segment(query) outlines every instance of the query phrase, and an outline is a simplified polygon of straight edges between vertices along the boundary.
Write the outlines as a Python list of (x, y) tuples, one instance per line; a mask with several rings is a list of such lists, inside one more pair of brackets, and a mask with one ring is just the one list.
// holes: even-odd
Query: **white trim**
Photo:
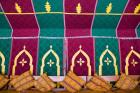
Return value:
[[(95, 16), (97, 15), (93, 15), (92, 21), (90, 29), (90, 34), (92, 37), (92, 29), (94, 22)], [(94, 9), (95, 7), (94, 12), (95, 14), (96, 12), (98, 2), (98, 0), (95, 0), (96, 2)]]
[[(118, 28), (121, 21), (123, 17), (123, 15), (122, 15), (119, 20), (119, 21), (115, 30), (116, 32), (116, 37), (118, 37)], [(123, 11), (124, 14), (125, 12), (125, 11), (130, 1), (131, 0), (128, 0), (126, 5)]]
[[(40, 39), (41, 38), (36, 38), (34, 38), (38, 40), (37, 43), (37, 52), (36, 57), (37, 55), (36, 60), (36, 72), (35, 70), (36, 74), (35, 72), (36, 76), (38, 73), (37, 69), (38, 70), (39, 57), (39, 47), (40, 43), (39, 45)], [(34, 14), (36, 22), (38, 27), (37, 31), (38, 29), (38, 37), (40, 36), (40, 27), (37, 19), (36, 14)], [(35, 9), (33, 5), (33, 0), (31, 0), (32, 8), (33, 8), (33, 12), (35, 13)]]
[[(119, 78), (119, 76), (100, 76), (107, 81), (117, 81)], [(60, 76), (58, 79), (57, 76), (49, 76), (53, 81), (58, 82), (59, 81), (63, 81), (65, 77), (66, 76)], [(80, 77), (84, 80), (86, 81), (86, 77), (88, 77), (88, 81), (89, 80), (93, 77), (91, 76), (78, 76)], [(128, 76), (133, 76), (134, 78), (140, 76), (140, 75), (130, 75)], [(37, 79), (41, 76), (35, 76), (34, 75), (35, 79)]]
[[(67, 54), (66, 49), (68, 47), (64, 47), (66, 46), (66, 39), (64, 37), (63, 42), (63, 73), (65, 77), (67, 69), (66, 66), (67, 68), (67, 57), (66, 54), (67, 56), (66, 52)], [(66, 25), (65, 18), (65, 14), (63, 14), (63, 24), (64, 28), (63, 32), (63, 36), (66, 37)], [(65, 2), (66, 1), (62, 0), (63, 4), (63, 10), (65, 13)]]
[[(36, 22), (38, 27), (38, 36), (40, 36), (40, 26), (37, 19), (36, 14), (35, 14), (34, 14)], [(33, 12), (35, 13), (35, 9), (33, 4), (33, 0), (31, 0), (31, 4), (33, 9)]]
[(95, 58), (96, 50), (96, 43), (95, 45), (96, 38), (93, 38), (93, 51), (95, 52), (93, 52), (94, 64), (93, 62), (94, 68), (94, 74), (97, 73), (96, 70), (96, 56)]
[(140, 25), (140, 24), (139, 22), (135, 29), (136, 38), (137, 36), (138, 38), (138, 31), (137, 33), (138, 28)]
[(140, 38), (136, 37), (119, 37), (105, 36), (82, 36), (68, 37), (46, 37), (42, 36), (39, 38), (45, 38), (54, 39), (58, 39), (63, 38), (61, 39), (66, 38), (74, 38), (72, 39), (77, 38), (87, 38), (91, 37), (96, 38), (112, 38), (116, 39), (114, 38), (119, 39), (140, 39)]
[(122, 64), (121, 66), (122, 62), (121, 59), (122, 61), (121, 54), (121, 48), (120, 43), (120, 39), (116, 40), (118, 41), (118, 47), (119, 53), (119, 57), (120, 61), (119, 59), (120, 63), (119, 61), (120, 65), (119, 63), (120, 69), (119, 73), (120, 72), (122, 71)]
[(67, 47), (66, 54), (67, 56), (66, 60), (67, 58), (66, 63), (66, 73), (69, 69), (68, 63), (69, 61), (68, 48), (69, 50), (68, 43), (68, 39), (66, 39), (66, 49)]
[[(63, 60), (62, 58), (63, 62), (62, 61), (63, 65), (62, 69), (63, 67), (63, 69), (61, 73), (63, 73), (64, 77), (66, 73), (66, 72), (65, 68), (66, 70), (66, 63), (65, 65), (66, 61), (66, 57), (65, 53), (66, 49), (65, 44), (65, 39), (62, 39), (63, 43), (63, 56), (62, 54)], [(61, 39), (60, 38), (60, 40), (61, 40)]]
[[(11, 36), (12, 38), (13, 30), (11, 23), (9, 21), (8, 17), (4, 14), (5, 17), (11, 29)], [(0, 4), (1, 9), (4, 13), (5, 12), (1, 4), (0, 2)]]
[(136, 39), (140, 39), (139, 37), (117, 37), (103, 36), (83, 36), (69, 37), (47, 37), (41, 36), (37, 36), (35, 37), (0, 37), (0, 39), (11, 39), (9, 38), (18, 39), (33, 39), (37, 38), (50, 39), (70, 39), (70, 38), (74, 39), (79, 38), (79, 39), (82, 38), (93, 38), (91, 37), (96, 38), (104, 38), (117, 39), (131, 39), (135, 40)]
[[(64, 26), (64, 35), (62, 36), (66, 37), (66, 25), (65, 18), (65, 14), (63, 14), (63, 20), (64, 24), (63, 22)], [(65, 13), (65, 2), (66, 1), (62, 0), (63, 2), (63, 10)]]

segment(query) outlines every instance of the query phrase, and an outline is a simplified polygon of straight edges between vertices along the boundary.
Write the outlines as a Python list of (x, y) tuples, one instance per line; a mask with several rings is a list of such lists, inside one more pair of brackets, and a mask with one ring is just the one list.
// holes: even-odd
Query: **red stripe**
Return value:
[(43, 76), (42, 79), (47, 82), (48, 86), (52, 89), (53, 88)]
[(99, 86), (106, 89), (107, 91), (108, 89), (96, 83), (91, 80), (91, 82), (97, 86)]
[(81, 87), (82, 87), (82, 85), (71, 77), (72, 76), (66, 75), (75, 82)]
[(68, 82), (63, 81), (63, 83), (64, 83), (71, 88), (76, 91), (77, 91), (74, 87), (67, 83)]

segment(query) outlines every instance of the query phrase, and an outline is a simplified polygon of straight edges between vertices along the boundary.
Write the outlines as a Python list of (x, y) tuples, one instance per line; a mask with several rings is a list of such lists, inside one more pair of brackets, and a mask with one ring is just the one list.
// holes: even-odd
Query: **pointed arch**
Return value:
[(103, 60), (104, 57), (108, 52), (109, 54), (113, 59), (113, 63), (115, 64), (113, 64), (115, 72), (115, 75), (118, 75), (118, 69), (116, 61), (116, 58), (114, 54), (108, 49), (108, 44), (106, 47), (106, 50), (102, 52), (102, 53), (99, 60), (100, 64), (99, 65), (99, 73), (100, 77), (102, 74)]
[(0, 56), (2, 60), (1, 65), (2, 69), (1, 67), (1, 73), (4, 74), (5, 74), (5, 58), (4, 54), (0, 51)]
[(16, 65), (17, 67), (17, 61), (20, 56), (24, 53), (29, 57), (30, 63), (29, 61), (30, 71), (32, 75), (33, 73), (33, 66), (32, 62), (33, 64), (33, 59), (30, 53), (26, 50), (26, 46), (24, 44), (23, 50), (19, 52), (16, 56), (14, 60), (14, 64), (12, 70), (12, 75), (15, 75)]
[(128, 75), (129, 75), (129, 70), (128, 72), (129, 66), (129, 60), (132, 54), (135, 54), (140, 60), (140, 54), (133, 49), (133, 46), (131, 46), (131, 50), (126, 57), (125, 62), (126, 63), (125, 68), (125, 74)]
[(50, 45), (50, 50), (47, 51), (42, 58), (42, 63), (40, 71), (40, 75), (44, 74), (43, 73), (43, 72), (45, 65), (45, 60), (48, 56), (51, 52), (52, 53), (56, 59), (56, 63), (57, 71), (57, 76), (60, 76), (60, 61), (59, 57), (56, 52), (52, 49), (52, 45)]
[(86, 54), (87, 53), (82, 50), (82, 46), (80, 44), (79, 49), (73, 56), (72, 59), (72, 65), (70, 66), (70, 70), (73, 71), (75, 64), (75, 60), (77, 56), (81, 53), (84, 55), (87, 61), (88, 72), (88, 76), (91, 76), (91, 70), (90, 59), (88, 55)]

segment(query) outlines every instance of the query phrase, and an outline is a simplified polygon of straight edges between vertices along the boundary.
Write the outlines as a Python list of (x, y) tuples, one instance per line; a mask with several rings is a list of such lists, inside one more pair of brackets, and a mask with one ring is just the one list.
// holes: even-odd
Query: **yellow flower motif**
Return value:
[(106, 9), (106, 13), (109, 14), (111, 12), (112, 8), (112, 3), (109, 3), (109, 4)]
[(45, 8), (48, 14), (51, 10), (51, 6), (48, 1), (47, 1), (45, 5)]
[(134, 11), (134, 14), (138, 14), (140, 10), (140, 4), (138, 4), (138, 7), (137, 5)]
[(80, 4), (79, 2), (76, 8), (76, 11), (79, 15), (81, 13), (82, 9)]
[(21, 8), (18, 4), (19, 3), (15, 3), (15, 8), (18, 13), (22, 13), (22, 9)]

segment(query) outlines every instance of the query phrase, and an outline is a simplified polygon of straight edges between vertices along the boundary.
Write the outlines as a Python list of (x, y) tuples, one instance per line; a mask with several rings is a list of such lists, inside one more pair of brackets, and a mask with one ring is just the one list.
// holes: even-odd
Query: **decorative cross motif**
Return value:
[(47, 64), (48, 64), (51, 68), (54, 63), (51, 59), (50, 60)]
[(18, 62), (22, 65), (22, 68), (27, 62), (23, 57), (22, 61)]
[(112, 61), (107, 57), (107, 59), (103, 61), (106, 63), (107, 63), (108, 67), (109, 65)]
[(133, 61), (131, 63), (134, 67), (139, 63), (137, 62), (133, 59)]
[(82, 60), (82, 58), (80, 58), (79, 61), (76, 62), (80, 64), (80, 66), (82, 66), (82, 64), (86, 61)]

